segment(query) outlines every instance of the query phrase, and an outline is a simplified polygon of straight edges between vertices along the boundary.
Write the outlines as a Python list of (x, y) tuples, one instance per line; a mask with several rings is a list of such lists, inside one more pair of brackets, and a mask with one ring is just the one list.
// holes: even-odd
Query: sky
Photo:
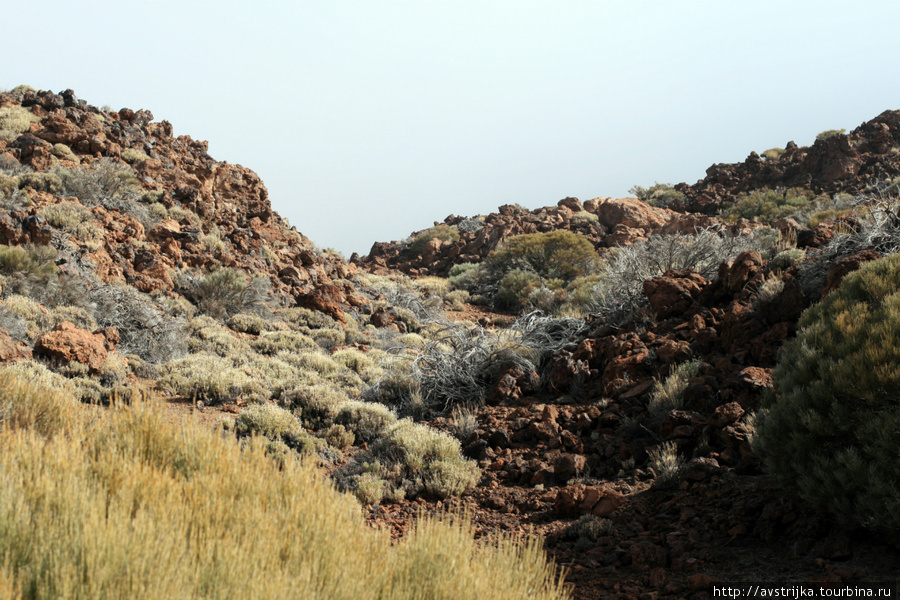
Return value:
[(91, 105), (150, 110), (156, 119), (172, 122), (176, 134), (207, 140), (213, 158), (251, 168), (264, 179), (274, 209), (322, 248), (366, 254), (375, 241), (399, 240), (452, 214), (470, 216), (495, 212), (499, 205), (517, 203), (532, 209), (555, 204), (561, 198), (625, 197), (632, 186), (697, 181), (713, 163), (743, 161), (749, 153), (794, 142), (808, 146), (823, 129), (851, 129), (889, 109), (900, 109), (900, 3), (895, 0), (619, 1), (378, 1), (92, 1), (0, 0), (4, 23), (0, 90), (23, 84), (58, 92), (69, 88)]

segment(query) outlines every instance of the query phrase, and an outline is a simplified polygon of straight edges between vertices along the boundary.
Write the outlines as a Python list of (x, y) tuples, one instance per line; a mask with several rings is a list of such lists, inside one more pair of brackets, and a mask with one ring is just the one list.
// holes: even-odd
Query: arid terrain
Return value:
[(797, 336), (802, 313), (837, 291), (849, 274), (900, 246), (900, 111), (887, 111), (849, 132), (824, 132), (810, 148), (788, 143), (734, 164), (714, 164), (698, 183), (636, 187), (632, 198), (565, 199), (535, 210), (505, 204), (489, 215), (449, 217), (400, 241), (374, 243), (368, 255), (346, 258), (321, 248), (274, 212), (264, 184), (252, 170), (209, 157), (207, 143), (172, 134), (172, 126), (144, 110), (100, 110), (68, 91), (57, 94), (23, 87), (0, 95), (0, 360), (10, 369), (103, 411), (129, 388), (149, 389), (165, 401), (167, 423), (194, 422), (242, 442), (262, 436), (273, 459), (312, 461), (341, 490), (355, 496), (368, 524), (402, 540), (422, 514), (468, 513), (481, 540), (507, 534), (538, 537), (560, 568), (574, 598), (706, 598), (717, 582), (899, 582), (900, 536), (886, 528), (856, 526), (852, 516), (821, 510), (767, 469), (754, 440), (757, 413), (775, 397), (784, 345)]

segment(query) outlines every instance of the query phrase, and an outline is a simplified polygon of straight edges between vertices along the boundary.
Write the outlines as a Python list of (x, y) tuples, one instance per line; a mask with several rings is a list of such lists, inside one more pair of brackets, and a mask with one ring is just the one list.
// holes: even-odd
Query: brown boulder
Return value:
[(341, 303), (343, 299), (343, 290), (337, 286), (331, 285), (324, 285), (315, 289), (311, 292), (298, 294), (296, 298), (297, 305), (306, 308), (324, 313), (330, 316), (342, 324), (346, 325), (346, 317)]
[(664, 363), (671, 364), (684, 362), (689, 360), (694, 356), (689, 343), (685, 341), (677, 341), (669, 339), (665, 339), (657, 349), (657, 355)]
[(737, 402), (731, 402), (717, 407), (709, 421), (710, 424), (716, 427), (724, 427), (738, 421), (743, 415), (745, 411)]
[(584, 210), (583, 206), (578, 198), (568, 197), (561, 200), (557, 203), (558, 207), (562, 208), (563, 207), (570, 209), (572, 212), (576, 213)]
[(754, 276), (763, 271), (765, 263), (759, 252), (755, 251), (744, 251), (733, 260), (722, 263), (719, 268), (718, 275), (718, 282), (725, 293), (733, 295), (741, 291), (746, 283)]
[(882, 255), (877, 251), (870, 249), (866, 249), (848, 256), (843, 257), (835, 261), (829, 270), (824, 288), (822, 294), (823, 296), (837, 288), (844, 277), (850, 273), (859, 269), (863, 263), (881, 258)]
[(694, 300), (708, 283), (701, 275), (690, 269), (674, 269), (668, 271), (662, 276), (644, 281), (643, 290), (650, 304), (659, 319), (664, 319), (684, 313), (694, 304)]
[(11, 363), (23, 359), (28, 359), (32, 358), (32, 352), (30, 347), (23, 342), (13, 340), (4, 329), (0, 328), (0, 363)]
[(663, 226), (671, 217), (672, 211), (651, 206), (636, 198), (625, 198), (613, 200), (606, 198), (598, 201), (585, 203), (585, 209), (597, 215), (600, 223), (609, 228), (613, 228), (620, 224), (630, 228), (649, 230)]
[(582, 484), (576, 484), (559, 489), (554, 500), (554, 510), (561, 517), (575, 517), (589, 513), (599, 517), (606, 517), (626, 503), (626, 497), (613, 489), (586, 486)]
[(41, 335), (35, 344), (34, 351), (53, 360), (66, 363), (74, 360), (87, 366), (91, 371), (96, 373), (101, 370), (107, 358), (108, 352), (106, 347), (108, 342), (107, 338), (101, 333), (92, 333), (78, 328), (70, 322), (65, 321), (58, 324), (51, 330)]

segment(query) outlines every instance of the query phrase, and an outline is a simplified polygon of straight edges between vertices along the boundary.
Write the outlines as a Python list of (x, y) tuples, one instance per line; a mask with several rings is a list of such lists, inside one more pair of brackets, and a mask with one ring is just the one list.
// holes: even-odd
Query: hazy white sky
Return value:
[(366, 253), (373, 242), (400, 239), (451, 214), (473, 216), (516, 201), (530, 208), (555, 204), (562, 197), (625, 196), (631, 185), (700, 180), (711, 163), (742, 161), (748, 154), (792, 141), (808, 145), (822, 129), (852, 128), (888, 109), (900, 109), (900, 4), (897, 0), (661, 1), (357, 1), (288, 2), (84, 1), (0, 0), (4, 24), (0, 88), (24, 83), (57, 92), (69, 88), (93, 105), (150, 109), (157, 120), (170, 120), (176, 133), (210, 141), (211, 156), (254, 169), (267, 184), (274, 208), (319, 246)]

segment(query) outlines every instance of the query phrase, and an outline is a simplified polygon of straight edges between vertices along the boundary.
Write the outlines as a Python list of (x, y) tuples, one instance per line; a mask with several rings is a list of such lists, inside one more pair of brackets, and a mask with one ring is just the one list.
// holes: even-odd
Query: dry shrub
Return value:
[(28, 426), (0, 430), (0, 589), (28, 590), (28, 597), (183, 599), (243, 597), (256, 598), (308, 597), (321, 599), (394, 600), (421, 598), (567, 599), (568, 594), (536, 541), (505, 538), (475, 543), (471, 525), (465, 519), (453, 523), (422, 519), (409, 537), (393, 546), (387, 533), (367, 527), (355, 499), (338, 493), (309, 461), (273, 459), (262, 440), (243, 445), (192, 423), (176, 424), (167, 421), (158, 405), (135, 399), (83, 428), (48, 438)]
[(733, 236), (722, 230), (712, 228), (702, 230), (695, 234), (652, 235), (648, 240), (616, 249), (608, 255), (609, 262), (598, 283), (594, 286), (591, 310), (611, 325), (621, 325), (629, 321), (647, 305), (647, 299), (643, 292), (643, 281), (662, 275), (670, 269), (691, 268), (707, 278), (713, 277), (722, 262), (734, 258), (743, 251), (752, 250), (765, 251), (774, 245), (776, 234), (768, 228), (755, 229), (753, 235), (743, 236)]

